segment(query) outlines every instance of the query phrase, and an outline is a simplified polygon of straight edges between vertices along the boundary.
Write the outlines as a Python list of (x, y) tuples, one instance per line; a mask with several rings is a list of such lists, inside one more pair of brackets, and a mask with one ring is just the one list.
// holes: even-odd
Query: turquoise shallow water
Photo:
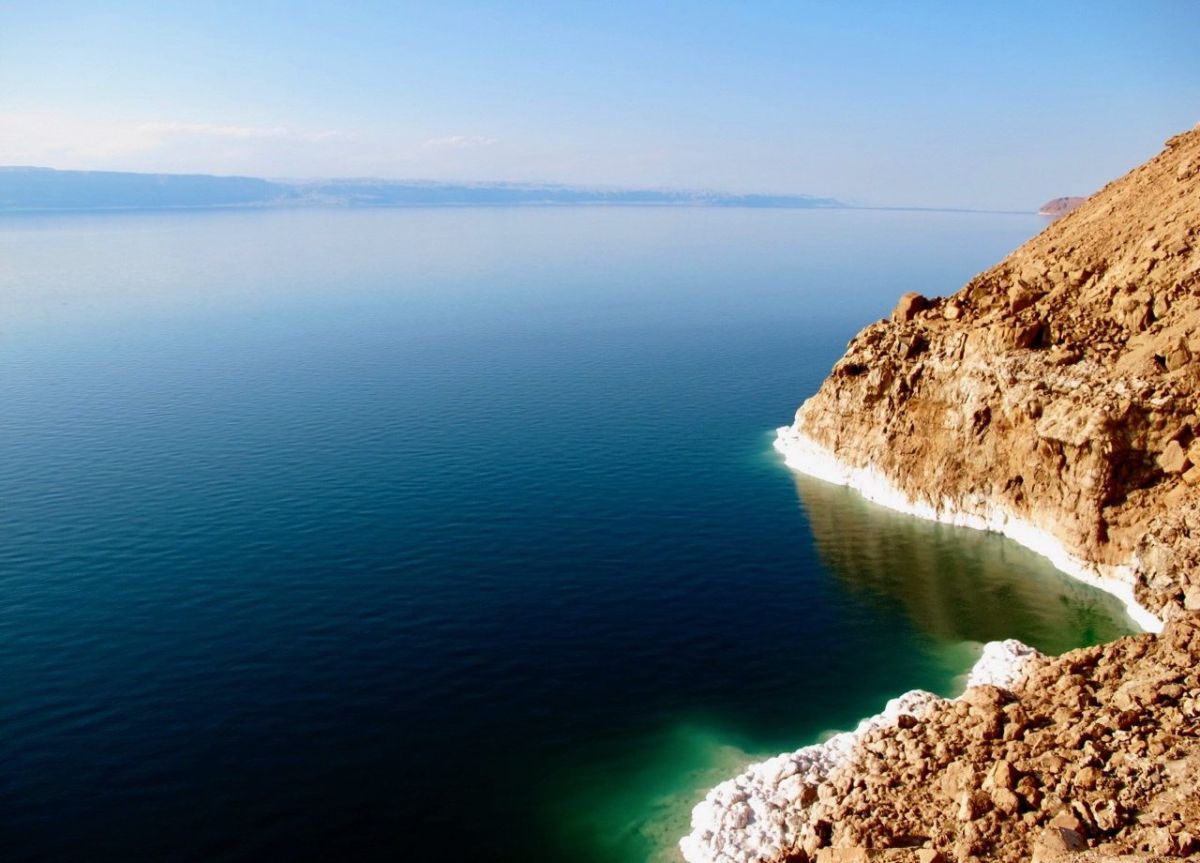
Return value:
[(1116, 602), (1058, 576), (1039, 558), (997, 537), (923, 523), (877, 509), (846, 490), (791, 476), (770, 449), (771, 433), (817, 385), (854, 331), (908, 290), (944, 294), (1041, 227), (1034, 217), (870, 212), (611, 209), (238, 212), (3, 219), (0, 223), (0, 396), (5, 406), (0, 438), (0, 825), (9, 859), (430, 859), (630, 861), (667, 858), (702, 790), (758, 756), (804, 744), (915, 686), (950, 692), (984, 639), (1015, 636), (1054, 652), (1115, 635), (1124, 627)]

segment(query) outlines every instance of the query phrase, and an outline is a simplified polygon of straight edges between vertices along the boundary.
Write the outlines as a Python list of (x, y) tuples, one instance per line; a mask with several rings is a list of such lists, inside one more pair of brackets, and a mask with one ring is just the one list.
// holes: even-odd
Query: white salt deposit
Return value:
[(880, 471), (872, 467), (852, 468), (843, 463), (830, 451), (801, 433), (793, 426), (779, 428), (774, 447), (783, 454), (789, 467), (822, 480), (853, 488), (869, 500), (892, 509), (929, 520), (1000, 533), (1043, 556), (1064, 573), (1116, 596), (1123, 604), (1129, 617), (1145, 631), (1160, 632), (1163, 622), (1135, 600), (1133, 586), (1134, 576), (1129, 566), (1108, 567), (1104, 574), (1096, 565), (1071, 554), (1055, 536), (1034, 524), (1016, 517), (983, 496), (957, 501), (944, 497), (940, 502), (913, 499), (903, 492)]
[[(807, 810), (819, 786), (837, 766), (848, 763), (857, 742), (873, 728), (894, 726), (902, 713), (920, 718), (940, 697), (916, 689), (888, 702), (881, 713), (863, 720), (855, 730), (838, 734), (823, 742), (752, 765), (740, 775), (715, 787), (692, 812), (692, 832), (679, 842), (687, 863), (742, 863), (784, 859), (807, 822)], [(871, 501), (908, 514), (950, 524), (1001, 533), (1041, 555), (1066, 574), (1112, 594), (1122, 601), (1131, 619), (1147, 631), (1161, 632), (1162, 622), (1134, 599), (1133, 574), (1129, 567), (1110, 567), (1103, 574), (1097, 566), (1072, 555), (1053, 534), (1008, 512), (983, 497), (956, 502), (944, 497), (940, 502), (912, 500), (875, 467), (850, 468), (829, 451), (791, 427), (779, 428), (775, 444), (789, 467), (828, 482), (851, 487)], [(1039, 655), (1034, 649), (1012, 639), (987, 644), (968, 677), (967, 688), (987, 684), (1010, 690), (1019, 679), (1028, 660)]]
[[(752, 863), (764, 860), (781, 860), (794, 847), (796, 838), (807, 821), (807, 807), (815, 799), (816, 787), (828, 778), (833, 769), (850, 761), (856, 744), (873, 729), (897, 725), (899, 716), (906, 714), (919, 718), (942, 698), (928, 691), (914, 690), (887, 702), (882, 712), (864, 720), (852, 731), (838, 734), (827, 740), (750, 766), (740, 775), (717, 786), (692, 811), (692, 832), (680, 841), (680, 848), (687, 863)], [(968, 687), (989, 684), (1010, 689), (1019, 678), (1027, 662), (1040, 654), (1017, 640), (988, 643), (971, 671)]]

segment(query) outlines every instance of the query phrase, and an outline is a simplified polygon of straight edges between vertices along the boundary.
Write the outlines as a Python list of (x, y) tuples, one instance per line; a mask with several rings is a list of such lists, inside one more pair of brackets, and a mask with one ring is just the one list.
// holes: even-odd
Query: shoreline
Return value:
[[(872, 730), (896, 726), (905, 714), (920, 718), (935, 704), (961, 699), (963, 692), (949, 700), (918, 688), (888, 700), (880, 712), (862, 719), (853, 730), (838, 733), (826, 740), (749, 765), (737, 776), (717, 784), (692, 811), (692, 831), (678, 842), (687, 863), (752, 863), (785, 855), (803, 826), (818, 785), (827, 780), (835, 769), (849, 763), (858, 742)], [(1000, 533), (1049, 560), (1062, 573), (1119, 598), (1129, 619), (1143, 631), (1159, 633), (1164, 623), (1135, 600), (1128, 566), (1112, 567), (1113, 575), (1102, 574), (1099, 568), (1071, 554), (1051, 533), (978, 500), (977, 507), (988, 515), (959, 510), (947, 499), (938, 507), (911, 499), (876, 468), (849, 468), (830, 451), (790, 426), (777, 428), (773, 448), (783, 455), (788, 468), (830, 483), (850, 487), (870, 501), (905, 514), (937, 522)], [(967, 676), (964, 691), (984, 684), (1012, 690), (1030, 662), (1042, 654), (1016, 639), (988, 642)]]
[(1110, 573), (1101, 572), (1100, 567), (1072, 554), (1049, 532), (996, 507), (981, 497), (974, 501), (976, 512), (964, 511), (947, 498), (938, 505), (912, 499), (875, 467), (851, 468), (838, 459), (831, 451), (801, 433), (793, 425), (778, 428), (773, 446), (782, 455), (789, 468), (821, 480), (853, 489), (870, 501), (890, 509), (927, 520), (1001, 534), (1049, 560), (1054, 567), (1068, 576), (1113, 595), (1122, 603), (1129, 618), (1142, 632), (1161, 633), (1164, 622), (1138, 602), (1134, 595), (1132, 572), (1128, 566), (1109, 567)]
[[(904, 294), (890, 316), (860, 330), (819, 390), (776, 435), (774, 446), (790, 469), (850, 488), (871, 502), (926, 520), (999, 533), (1038, 554), (1066, 576), (1115, 596), (1140, 634), (1032, 662), (1006, 686), (973, 688), (983, 675), (973, 675), (958, 702), (904, 696), (860, 729), (900, 711), (906, 698), (929, 718), (897, 716), (892, 728), (877, 727), (859, 740), (848, 763), (815, 788), (796, 773), (820, 750), (805, 750), (756, 765), (713, 790), (694, 811), (693, 832), (679, 843), (690, 863), (864, 860), (920, 845), (915, 860), (1058, 860), (1078, 850), (1087, 859), (1167, 859), (1199, 852), (1200, 786), (1200, 541), (1196, 538), (1200, 515), (1200, 346), (1193, 337), (1200, 314), (1200, 239), (1194, 228), (1200, 176), (1200, 125), (1168, 139), (1163, 152), (1114, 181), (949, 298)], [(1102, 521), (1096, 507), (1115, 507)], [(1106, 520), (1121, 529), (1109, 538)]]
[(1029, 663), (1043, 654), (1015, 639), (985, 643), (981, 655), (971, 667), (963, 692), (952, 698), (944, 698), (926, 690), (914, 689), (888, 700), (881, 711), (861, 720), (853, 730), (836, 733), (825, 740), (748, 765), (740, 774), (713, 787), (692, 810), (691, 833), (679, 840), (679, 849), (686, 863), (757, 863), (762, 860), (781, 859), (794, 846), (795, 839), (808, 823), (807, 810), (816, 797), (818, 787), (829, 779), (834, 771), (850, 763), (860, 741), (874, 730), (900, 726), (902, 715), (920, 720), (936, 705), (961, 699), (967, 689), (987, 685), (1010, 690), (1024, 673)]

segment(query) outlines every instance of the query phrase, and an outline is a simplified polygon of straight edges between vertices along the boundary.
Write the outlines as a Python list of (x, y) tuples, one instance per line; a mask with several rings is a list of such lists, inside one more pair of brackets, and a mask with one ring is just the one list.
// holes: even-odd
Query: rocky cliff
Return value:
[(897, 506), (935, 517), (1001, 530), (1142, 606), (1139, 621), (1148, 626), (1185, 608), (1200, 608), (1200, 517), (1200, 169), (1199, 129), (1172, 138), (1160, 155), (1111, 184), (949, 298), (929, 299), (912, 293), (902, 298), (890, 318), (868, 326), (853, 341), (820, 390), (800, 408), (793, 426), (781, 432), (779, 445), (796, 468), (831, 474)]
[(1003, 532), (1051, 558), (1061, 568), (1120, 596), (1136, 620), (1152, 632), (1051, 659), (1007, 648), (1006, 674), (987, 673), (954, 702), (911, 692), (832, 751), (812, 747), (759, 764), (713, 790), (694, 812), (692, 832), (680, 845), (691, 863), (738, 861), (958, 861), (1149, 860), (1200, 853), (1200, 473), (1200, 132), (1200, 127), (1169, 140), (1163, 152), (1095, 195), (950, 298), (902, 297), (891, 317), (864, 328), (790, 427), (780, 429), (777, 446), (797, 470), (857, 488), (872, 499), (921, 516)]

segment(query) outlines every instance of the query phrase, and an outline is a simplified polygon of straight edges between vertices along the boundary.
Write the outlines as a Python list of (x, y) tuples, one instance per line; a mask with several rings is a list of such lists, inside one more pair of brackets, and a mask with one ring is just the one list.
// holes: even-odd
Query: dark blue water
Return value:
[(552, 209), (216, 213), (0, 220), (0, 453), (0, 829), (6, 859), (641, 861), (667, 858), (702, 790), (757, 755), (803, 744), (914, 686), (950, 691), (983, 640), (1015, 635), (1051, 651), (1114, 636), (1124, 625), (1113, 601), (1058, 577), (1042, 560), (996, 537), (918, 522), (878, 510), (847, 491), (792, 477), (770, 451), (771, 429), (788, 421), (856, 331), (908, 290), (946, 294), (1040, 227), (1034, 217), (814, 211)]

